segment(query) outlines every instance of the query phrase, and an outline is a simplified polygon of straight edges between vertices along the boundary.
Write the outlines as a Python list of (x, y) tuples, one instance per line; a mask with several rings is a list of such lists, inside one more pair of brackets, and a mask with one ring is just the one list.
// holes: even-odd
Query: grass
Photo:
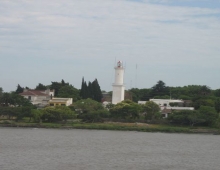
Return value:
[(1, 121), (0, 122), (0, 126), (15, 127), (28, 127), (49, 128), (53, 128), (74, 129), (89, 129), (110, 130), (130, 131), (151, 132), (157, 132), (178, 133), (214, 133), (218, 130), (213, 128), (201, 127), (193, 128), (189, 126), (182, 127), (182, 126), (161, 125), (157, 124), (155, 125), (143, 123), (127, 123), (115, 122), (95, 123), (83, 123), (76, 121), (77, 122), (58, 123), (38, 123), (28, 122), (25, 120), (21, 122), (16, 122), (12, 120), (3, 120)]

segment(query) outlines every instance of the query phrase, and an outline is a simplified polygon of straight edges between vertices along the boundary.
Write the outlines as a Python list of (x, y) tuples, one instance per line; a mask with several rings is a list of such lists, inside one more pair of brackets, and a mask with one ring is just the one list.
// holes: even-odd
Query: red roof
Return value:
[(25, 96), (26, 95), (31, 96), (29, 95), (36, 96), (48, 96), (48, 94), (45, 94), (45, 91), (37, 90), (30, 90), (26, 91), (22, 92), (24, 93), (20, 93), (20, 95), (24, 95)]
[(169, 109), (164, 108), (162, 111), (162, 113), (171, 113), (172, 111), (173, 110)]

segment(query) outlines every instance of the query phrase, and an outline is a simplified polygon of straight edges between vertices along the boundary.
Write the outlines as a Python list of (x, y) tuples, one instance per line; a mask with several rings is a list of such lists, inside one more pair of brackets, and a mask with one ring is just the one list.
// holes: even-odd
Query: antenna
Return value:
[(135, 78), (135, 88), (137, 88), (137, 65), (136, 63), (136, 67)]
[[(126, 66), (126, 62), (125, 60), (124, 72), (124, 73), (125, 74)], [(124, 85), (125, 75), (123, 77), (123, 83)]]
[(171, 99), (171, 88), (170, 90), (170, 101)]

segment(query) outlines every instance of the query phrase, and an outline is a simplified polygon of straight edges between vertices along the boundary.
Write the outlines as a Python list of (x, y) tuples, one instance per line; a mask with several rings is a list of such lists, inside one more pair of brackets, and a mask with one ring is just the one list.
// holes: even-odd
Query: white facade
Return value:
[(50, 106), (58, 106), (59, 105), (64, 106), (68, 106), (72, 104), (72, 98), (52, 98), (49, 102)]
[[(152, 99), (148, 100), (156, 103), (157, 104), (158, 104), (161, 110), (161, 111), (165, 109), (168, 110), (194, 110), (194, 108), (192, 107), (182, 107), (176, 106), (172, 107), (171, 108), (170, 103), (185, 103), (181, 100), (177, 100), (167, 99)], [(138, 104), (144, 104), (147, 102), (145, 101), (138, 101)], [(164, 116), (167, 117), (167, 116), (168, 115)]]
[(124, 69), (122, 63), (120, 61), (117, 64), (116, 68), (115, 66), (115, 82), (113, 84), (113, 89), (112, 100), (112, 104), (116, 104), (124, 100), (124, 89), (125, 91), (124, 84)]
[(166, 106), (170, 107), (170, 103), (183, 103), (183, 101), (182, 100), (178, 100), (166, 99), (150, 99), (150, 101), (152, 101), (156, 103), (160, 106), (163, 107), (161, 106)]
[(46, 89), (48, 90), (38, 90), (24, 89), (23, 93), (20, 93), (20, 95), (29, 100), (30, 100), (30, 102), (34, 105), (42, 106), (46, 106), (47, 105), (49, 100), (54, 96), (54, 90)]

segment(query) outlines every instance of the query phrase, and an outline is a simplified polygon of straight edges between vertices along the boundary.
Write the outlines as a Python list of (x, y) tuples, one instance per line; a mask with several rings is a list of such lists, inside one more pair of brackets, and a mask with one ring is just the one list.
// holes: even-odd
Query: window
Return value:
[(28, 100), (31, 100), (31, 96), (28, 96)]

